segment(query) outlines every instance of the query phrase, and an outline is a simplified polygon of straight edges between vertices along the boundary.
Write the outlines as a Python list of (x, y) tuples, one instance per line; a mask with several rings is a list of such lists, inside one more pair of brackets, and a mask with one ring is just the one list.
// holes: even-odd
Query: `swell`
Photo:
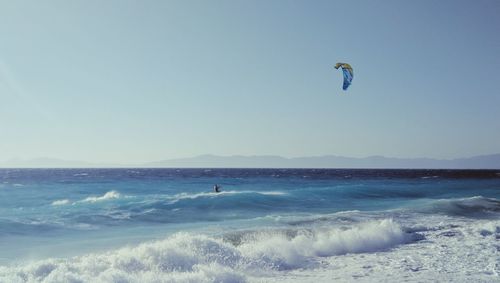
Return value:
[(492, 217), (498, 217), (500, 213), (500, 200), (495, 198), (489, 198), (481, 196), (473, 196), (475, 197), (431, 200), (416, 207), (415, 210), (419, 212), (428, 213), (437, 213), (455, 216), (487, 218)]
[[(135, 196), (123, 195), (119, 192), (113, 190), (100, 195), (91, 195), (78, 200), (62, 199), (57, 199), (47, 204), (47, 209), (42, 213), (28, 217), (0, 219), (0, 236), (11, 235), (31, 235), (63, 229), (78, 230), (98, 229), (102, 227), (122, 225), (149, 223), (190, 223), (220, 221), (243, 219), (250, 219), (272, 215), (288, 215), (313, 214), (326, 215), (350, 210), (371, 211), (380, 214), (384, 212), (390, 213), (395, 210), (399, 210), (429, 214), (438, 214), (474, 218), (492, 218), (500, 216), (500, 199), (480, 196), (461, 198), (437, 199), (422, 198), (412, 199), (390, 208), (374, 206), (375, 201), (367, 202), (356, 200), (359, 206), (355, 208), (351, 203), (348, 207), (343, 202), (349, 203), (356, 199), (334, 198), (335, 195), (327, 196), (322, 190), (305, 192), (301, 191), (253, 191), (249, 190), (241, 191), (230, 190), (219, 193), (180, 193), (169, 195), (155, 195)], [(303, 220), (296, 220), (297, 224), (303, 224)], [(309, 207), (311, 203), (315, 203), (315, 207)], [(343, 221), (336, 217), (334, 221)], [(319, 200), (322, 196), (326, 199)]]
[(280, 191), (234, 191), (230, 190), (219, 193), (180, 193), (168, 195), (124, 195), (115, 189), (102, 194), (91, 194), (78, 199), (72, 198), (56, 198), (37, 208), (39, 213), (21, 217), (0, 219), (0, 236), (21, 234), (26, 235), (44, 233), (58, 229), (85, 230), (111, 226), (147, 223), (182, 223), (227, 220), (253, 217), (260, 213), (272, 211), (282, 200), (287, 198), (288, 194)]

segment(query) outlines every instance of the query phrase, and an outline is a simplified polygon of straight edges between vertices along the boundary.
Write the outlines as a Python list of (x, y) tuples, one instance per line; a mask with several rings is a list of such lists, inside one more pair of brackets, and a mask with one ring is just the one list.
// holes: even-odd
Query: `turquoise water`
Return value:
[[(414, 170), (341, 170), (301, 169), (0, 169), (0, 264), (6, 268), (0, 276), (12, 276), (13, 268), (24, 268), (28, 262), (67, 259), (84, 255), (115, 251), (122, 248), (152, 241), (166, 241), (170, 243), (198, 235), (219, 240), (223, 243), (237, 247), (243, 242), (248, 243), (254, 235), (271, 230), (292, 239), (304, 231), (314, 232), (318, 229), (339, 229), (343, 231), (360, 223), (389, 219), (401, 226), (401, 235), (382, 243), (362, 243), (352, 250), (344, 247), (345, 253), (325, 249), (326, 256), (355, 252), (371, 252), (421, 240), (423, 236), (412, 230), (409, 224), (437, 216), (465, 219), (497, 219), (500, 215), (500, 171)], [(227, 264), (236, 277), (229, 276), (228, 282), (246, 281), (248, 274), (241, 270), (242, 260), (246, 261), (244, 270), (259, 264), (259, 269), (282, 270), (308, 267), (304, 262), (292, 263), (282, 259), (275, 261), (271, 256), (264, 254), (259, 259), (243, 258)], [(165, 264), (172, 264), (171, 272), (182, 260), (173, 256)], [(222, 193), (211, 192), (214, 184), (222, 185)], [(321, 249), (314, 255), (305, 255), (307, 262), (322, 254)], [(32, 280), (45, 280), (50, 270)], [(214, 256), (228, 256), (224, 250)], [(178, 232), (189, 233), (183, 239)], [(379, 233), (387, 233), (383, 226)], [(380, 222), (379, 225), (393, 225)], [(187, 269), (193, 272), (193, 265)]]

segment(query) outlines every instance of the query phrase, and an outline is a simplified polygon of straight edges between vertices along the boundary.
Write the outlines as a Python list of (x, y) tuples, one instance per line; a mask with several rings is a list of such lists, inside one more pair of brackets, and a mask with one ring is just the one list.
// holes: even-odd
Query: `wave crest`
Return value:
[(145, 243), (135, 247), (126, 247), (118, 250), (100, 254), (91, 254), (66, 260), (60, 259), (49, 259), (23, 266), (11, 267), (0, 267), (0, 281), (11, 282), (245, 282), (248, 274), (256, 275), (264, 270), (277, 270), (299, 268), (307, 268), (320, 257), (352, 253), (371, 252), (388, 249), (408, 241), (408, 234), (404, 233), (399, 224), (389, 219), (364, 223), (344, 229), (336, 228), (309, 230), (298, 230), (291, 234), (283, 231), (255, 231), (243, 234), (241, 243), (236, 244), (221, 237), (214, 237), (184, 233), (178, 233), (160, 241)]
[(114, 190), (107, 192), (104, 195), (96, 197), (94, 196), (85, 198), (85, 199), (80, 202), (91, 202), (91, 203), (108, 200), (113, 199), (117, 199), (121, 197), (120, 193)]
[(276, 233), (262, 232), (248, 236), (242, 241), (243, 243), (240, 248), (247, 257), (254, 259), (260, 259), (265, 261), (267, 265), (281, 269), (298, 268), (310, 263), (310, 258), (319, 257), (325, 257), (350, 253), (359, 253), (380, 251), (389, 249), (397, 245), (412, 241), (411, 235), (404, 232), (400, 225), (396, 223), (391, 219), (385, 219), (380, 221), (372, 221), (356, 225), (346, 229), (334, 228), (314, 230), (301, 230), (295, 235), (287, 233)]
[(70, 203), (71, 202), (67, 199), (61, 199), (63, 200), (59, 200), (53, 201), (51, 205), (56, 206), (62, 205), (66, 205)]
[(218, 193), (209, 192), (195, 193), (182, 193), (167, 197), (171, 200), (171, 203), (174, 203), (178, 201), (187, 199), (210, 198), (221, 197), (226, 196), (230, 196), (246, 194), (268, 195), (271, 196), (279, 196), (286, 195), (286, 193), (278, 191), (222, 191)]

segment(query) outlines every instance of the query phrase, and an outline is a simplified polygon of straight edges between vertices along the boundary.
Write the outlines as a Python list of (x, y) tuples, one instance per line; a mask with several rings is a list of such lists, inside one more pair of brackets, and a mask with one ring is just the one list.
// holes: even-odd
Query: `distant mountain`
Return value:
[(309, 157), (288, 158), (270, 155), (254, 156), (248, 156), (236, 155), (230, 156), (202, 155), (190, 158), (173, 159), (139, 164), (114, 164), (92, 163), (79, 161), (48, 158), (24, 159), (12, 159), (4, 162), (0, 162), (0, 168), (102, 168), (106, 167), (111, 168), (135, 167), (168, 168), (391, 168), (398, 169), (402, 168), (419, 169), (500, 169), (500, 154), (474, 156), (469, 158), (448, 159), (414, 158), (415, 159), (401, 158), (391, 158), (380, 156), (372, 156), (364, 158), (354, 158), (330, 155)]
[(209, 168), (297, 168), (395, 168), (432, 169), (436, 168), (451, 169), (500, 169), (500, 154), (486, 155), (467, 158), (449, 159), (413, 158), (415, 159), (401, 158), (389, 158), (381, 156), (372, 156), (364, 158), (354, 158), (330, 155), (325, 156), (290, 158), (286, 158), (278, 156), (239, 156), (241, 155), (229, 156), (203, 155), (191, 158), (175, 159), (161, 161), (144, 164), (146, 167)]

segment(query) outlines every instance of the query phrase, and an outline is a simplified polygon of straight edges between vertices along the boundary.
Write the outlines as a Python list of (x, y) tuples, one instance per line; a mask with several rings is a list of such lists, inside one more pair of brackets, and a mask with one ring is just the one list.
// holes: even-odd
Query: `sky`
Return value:
[[(19, 1), (0, 0), (0, 160), (46, 157), (93, 162), (143, 162), (208, 154), (225, 155), (277, 155), (288, 157), (327, 155), (361, 157), (365, 156), (455, 158), (500, 152), (500, 0), (347, 1), (240, 0), (180, 1), (73, 0)], [(349, 62), (354, 68), (354, 82), (347, 91), (342, 91), (342, 73), (333, 68), (336, 62)]]

